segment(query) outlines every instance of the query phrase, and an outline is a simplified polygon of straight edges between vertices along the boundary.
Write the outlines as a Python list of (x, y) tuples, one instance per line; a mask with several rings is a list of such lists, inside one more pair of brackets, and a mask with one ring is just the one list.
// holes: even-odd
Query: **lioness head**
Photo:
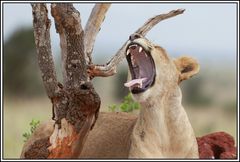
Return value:
[(128, 63), (129, 69), (129, 81), (124, 85), (129, 88), (134, 97), (140, 97), (145, 100), (153, 95), (155, 95), (167, 92), (177, 86), (180, 82), (189, 78), (198, 73), (199, 69), (198, 63), (193, 59), (189, 57), (181, 57), (177, 59), (173, 60), (169, 57), (165, 50), (159, 46), (152, 43), (150, 41), (138, 34), (134, 34), (130, 36), (129, 41), (127, 45), (126, 52), (126, 58)]

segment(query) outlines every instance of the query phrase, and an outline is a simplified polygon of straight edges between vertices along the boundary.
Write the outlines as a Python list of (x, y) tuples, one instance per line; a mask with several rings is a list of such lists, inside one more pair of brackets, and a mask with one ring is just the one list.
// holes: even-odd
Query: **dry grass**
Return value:
[(6, 158), (18, 158), (20, 157), (21, 149), (23, 145), (23, 141), (24, 139), (22, 135), (24, 132), (28, 132), (30, 128), (29, 124), (33, 118), (42, 121), (46, 120), (51, 118), (51, 105), (50, 101), (46, 98), (42, 98), (38, 99), (28, 99), (30, 100), (24, 99), (4, 99), (3, 112), (4, 123), (3, 126), (4, 135), (3, 142), (4, 149), (3, 150), (3, 157)]
[(223, 109), (218, 107), (208, 107), (200, 108), (202, 107), (194, 108), (187, 107), (184, 109), (186, 109), (188, 116), (197, 137), (198, 137), (214, 132), (223, 131), (228, 133), (234, 137), (234, 138), (236, 142), (236, 132), (237, 124), (236, 113), (231, 112), (227, 112)]
[[(47, 120), (51, 118), (51, 104), (47, 97), (44, 98), (32, 99), (26, 100), (28, 99), (4, 99), (4, 140), (3, 138), (4, 146), (4, 153), (3, 151), (4, 158), (19, 158), (23, 144), (23, 140), (22, 133), (29, 131), (29, 123), (33, 118), (38, 120), (43, 121)], [(206, 108), (192, 108), (188, 106), (184, 106), (188, 114), (189, 118), (196, 133), (196, 136), (201, 136), (210, 132), (223, 131), (230, 133), (236, 140), (236, 114), (232, 113), (227, 113), (223, 109), (215, 107)], [(106, 110), (108, 109), (102, 107), (101, 110)]]

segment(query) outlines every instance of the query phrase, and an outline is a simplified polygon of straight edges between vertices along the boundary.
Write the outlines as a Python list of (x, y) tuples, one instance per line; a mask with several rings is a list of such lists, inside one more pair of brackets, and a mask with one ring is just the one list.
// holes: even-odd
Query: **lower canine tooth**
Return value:
[(142, 51), (142, 47), (139, 47), (139, 53), (143, 52)]

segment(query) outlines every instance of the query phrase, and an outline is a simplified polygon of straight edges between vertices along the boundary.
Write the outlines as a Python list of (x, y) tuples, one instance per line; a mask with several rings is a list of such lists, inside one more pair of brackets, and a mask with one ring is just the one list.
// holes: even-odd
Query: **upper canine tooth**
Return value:
[(143, 47), (139, 47), (139, 53), (141, 53), (143, 49), (141, 48)]
[(130, 49), (127, 50), (127, 55), (130, 54)]

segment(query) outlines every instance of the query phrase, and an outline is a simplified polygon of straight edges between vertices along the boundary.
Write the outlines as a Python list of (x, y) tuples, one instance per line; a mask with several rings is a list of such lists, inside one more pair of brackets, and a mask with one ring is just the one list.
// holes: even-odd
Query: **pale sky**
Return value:
[[(209, 4), (197, 3), (143, 3), (145, 4), (137, 3), (113, 3), (106, 16), (105, 20), (97, 37), (96, 44), (94, 50), (94, 55), (108, 59), (100, 63), (105, 63), (117, 51), (133, 32), (137, 29), (148, 19), (158, 14), (165, 13), (175, 9), (181, 8), (186, 9), (184, 14), (171, 18), (159, 23), (147, 34), (147, 38), (155, 43), (160, 45), (167, 50), (170, 56), (189, 55), (199, 59), (203, 58), (217, 62), (219, 57), (226, 59), (234, 60), (236, 57), (236, 41), (237, 35), (236, 31), (237, 27), (236, 20), (236, 3), (220, 4), (215, 3)], [(30, 4), (13, 4), (5, 3), (3, 6), (3, 27), (4, 41), (17, 29), (24, 27), (32, 27), (32, 16)], [(73, 5), (81, 12), (82, 25), (85, 25), (92, 8), (94, 4), (79, 3)], [(52, 37), (53, 53), (59, 53), (59, 41), (58, 36), (55, 32), (55, 27), (52, 25), (51, 33)], [(49, 14), (53, 24), (53, 20)]]

